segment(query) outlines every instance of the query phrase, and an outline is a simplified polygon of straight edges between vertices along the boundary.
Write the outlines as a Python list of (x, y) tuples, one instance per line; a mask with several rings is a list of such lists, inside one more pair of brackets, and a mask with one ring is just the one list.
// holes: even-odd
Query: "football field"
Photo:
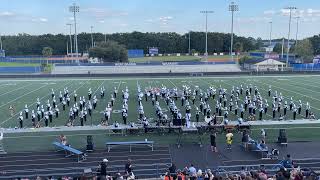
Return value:
[[(131, 78), (97, 79), (36, 79), (26, 80), (22, 79), (4, 80), (0, 80), (0, 111), (1, 115), (0, 120), (0, 125), (2, 128), (19, 127), (18, 118), (19, 112), (23, 111), (25, 104), (27, 104), (30, 112), (29, 119), (24, 119), (24, 127), (32, 127), (31, 118), (31, 110), (36, 110), (36, 99), (39, 98), (42, 104), (46, 107), (47, 100), (51, 100), (51, 90), (54, 90), (58, 106), (60, 110), (59, 118), (54, 118), (52, 123), (48, 125), (52, 127), (57, 126), (64, 126), (68, 119), (69, 107), (64, 112), (58, 98), (59, 91), (63, 91), (64, 88), (68, 87), (71, 99), (71, 105), (73, 105), (73, 95), (74, 89), (77, 93), (78, 97), (83, 96), (87, 99), (88, 93), (88, 89), (91, 88), (93, 93), (98, 99), (97, 107), (93, 112), (92, 118), (89, 117), (85, 125), (99, 125), (104, 116), (103, 111), (110, 100), (115, 86), (119, 90), (119, 95), (115, 100), (110, 123), (116, 122), (122, 123), (122, 118), (121, 114), (122, 104), (121, 90), (129, 89), (128, 118), (128, 122), (137, 122), (138, 116), (137, 87), (140, 86), (142, 90), (160, 88), (164, 86), (170, 89), (176, 88), (182, 90), (183, 86), (188, 86), (193, 89), (197, 86), (205, 92), (211, 86), (217, 88), (221, 87), (226, 89), (229, 94), (233, 86), (237, 87), (241, 84), (245, 87), (250, 84), (257, 87), (263, 99), (268, 99), (270, 107), (267, 114), (262, 116), (264, 120), (272, 120), (272, 97), (268, 97), (268, 91), (270, 84), (273, 91), (281, 92), (286, 101), (290, 102), (290, 98), (293, 97), (294, 102), (297, 106), (300, 99), (303, 105), (301, 115), (297, 115), (297, 119), (303, 119), (305, 115), (305, 105), (308, 101), (311, 106), (311, 111), (315, 113), (317, 118), (320, 114), (320, 81), (319, 76), (267, 76), (263, 77), (247, 76), (235, 76), (233, 77), (199, 77), (147, 78)], [(150, 99), (146, 102), (143, 97), (142, 103), (144, 106), (145, 115), (152, 120), (156, 119), (155, 109), (152, 105)], [(195, 110), (199, 105), (200, 101), (197, 97), (195, 104), (191, 106), (192, 121), (195, 121)], [(169, 114), (167, 106), (164, 99), (160, 99), (159, 102), (162, 109)], [(237, 120), (238, 118), (232, 110), (227, 118), (230, 120)], [(209, 102), (212, 111), (215, 111), (216, 98), (215, 100), (210, 99)], [(105, 97), (100, 99), (100, 87), (105, 87)], [(175, 103), (181, 111), (184, 112), (184, 107), (182, 107), (179, 98)], [(10, 115), (9, 106), (15, 107), (14, 117)], [(292, 119), (292, 113), (290, 110), (287, 114), (286, 119)], [(240, 102), (244, 101), (244, 95), (240, 95)], [(79, 119), (73, 125), (80, 125)], [(247, 111), (244, 118), (248, 117)], [(44, 122), (39, 123), (44, 127)], [(204, 118), (200, 116), (200, 120)]]
[[(0, 120), (1, 128), (18, 127), (18, 113), (23, 110), (26, 103), (29, 107), (29, 111), (36, 108), (36, 99), (38, 96), (41, 102), (45, 106), (48, 99), (51, 99), (51, 88), (55, 91), (56, 96), (67, 86), (71, 97), (71, 106), (73, 103), (73, 91), (76, 90), (78, 95), (87, 97), (88, 89), (91, 88), (93, 93), (97, 95), (98, 101), (97, 109), (93, 112), (92, 118), (89, 118), (85, 125), (99, 125), (103, 116), (102, 112), (109, 101), (115, 87), (119, 89), (119, 96), (116, 98), (110, 123), (116, 121), (122, 123), (122, 117), (120, 111), (122, 107), (122, 102), (121, 91), (128, 87), (130, 96), (129, 98), (128, 119), (129, 122), (137, 122), (138, 117), (137, 86), (139, 85), (142, 90), (164, 86), (168, 88), (175, 88), (182, 89), (182, 85), (188, 85), (192, 89), (196, 86), (203, 90), (207, 90), (210, 86), (226, 88), (229, 93), (233, 85), (238, 87), (241, 83), (244, 86), (251, 84), (257, 86), (263, 98), (267, 98), (270, 104), (273, 100), (267, 96), (269, 85), (271, 85), (273, 91), (277, 91), (282, 93), (286, 101), (292, 96), (297, 105), (300, 98), (303, 104), (303, 115), (298, 115), (297, 119), (304, 119), (304, 113), (305, 103), (309, 102), (311, 106), (311, 111), (315, 112), (317, 119), (320, 113), (320, 83), (319, 76), (262, 76), (258, 77), (252, 76), (232, 76), (227, 77), (189, 77), (137, 78), (133, 77), (125, 78), (85, 79), (22, 79), (0, 80), (0, 111), (1, 115)], [(74, 147), (82, 148), (86, 141), (86, 135), (93, 135), (97, 148), (103, 148), (106, 141), (140, 140), (146, 138), (154, 140), (159, 144), (175, 144), (177, 136), (173, 134), (162, 136), (155, 134), (147, 134), (124, 136), (108, 136), (104, 130), (94, 130), (84, 131), (67, 131), (63, 132)], [(36, 132), (7, 134), (6, 133), (4, 141), (5, 149), (9, 152), (32, 151), (42, 151), (53, 150), (49, 144), (56, 139), (61, 132)], [(277, 138), (279, 128), (288, 128), (287, 133), (290, 141), (318, 141), (320, 124), (307, 124), (305, 125), (291, 125), (271, 126), (265, 127), (257, 126), (252, 128), (252, 137), (259, 137), (260, 128), (266, 128), (268, 133), (268, 141), (273, 142)], [(60, 114), (58, 119), (54, 118), (52, 123), (48, 125), (52, 127), (65, 125), (68, 118), (69, 108), (62, 112), (62, 106), (57, 98)], [(156, 116), (155, 110), (149, 98), (147, 103), (143, 98), (142, 103), (144, 106), (145, 115), (149, 118), (155, 120)], [(191, 120), (195, 122), (195, 109), (199, 104), (199, 99), (197, 99), (195, 105), (192, 105), (192, 115)], [(188, 134), (184, 143), (192, 143), (197, 137)], [(267, 115), (263, 115), (263, 119), (272, 119), (271, 103)], [(106, 90), (105, 98), (100, 99), (100, 88), (104, 86)], [(164, 112), (168, 107), (163, 99), (158, 100)], [(30, 116), (28, 120), (24, 119), (24, 127), (32, 127)], [(14, 106), (16, 110), (13, 117), (10, 116), (9, 107), (10, 105)], [(212, 111), (215, 111), (215, 100), (210, 99), (209, 101)], [(235, 121), (238, 117), (231, 111), (228, 118)], [(176, 104), (184, 113), (184, 107), (181, 107), (180, 100), (176, 100)], [(224, 142), (224, 135), (218, 137), (218, 142)], [(290, 110), (286, 119), (292, 119), (292, 113)], [(240, 135), (236, 134), (235, 141), (241, 141)], [(76, 126), (80, 125), (79, 119), (77, 118), (74, 125)], [(206, 134), (204, 142), (209, 142)], [(203, 121), (203, 115), (200, 115), (200, 121)], [(245, 96), (241, 95), (241, 102)], [(40, 124), (44, 127), (44, 121)], [(245, 118), (249, 115), (246, 112)]]

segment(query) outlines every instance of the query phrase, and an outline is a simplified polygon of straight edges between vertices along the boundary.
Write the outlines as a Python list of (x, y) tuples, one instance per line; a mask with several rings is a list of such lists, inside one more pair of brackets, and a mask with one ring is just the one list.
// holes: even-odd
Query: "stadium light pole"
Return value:
[(207, 11), (201, 11), (199, 12), (205, 14), (206, 20), (206, 34), (205, 49), (205, 53), (206, 61), (208, 61), (208, 29), (207, 31), (208, 27), (208, 22), (207, 24), (208, 20), (208, 14), (210, 13), (214, 13), (214, 11), (209, 11), (205, 10)]
[(269, 44), (270, 42), (270, 48), (272, 44), (272, 34), (273, 26), (273, 22), (271, 21), (269, 22), (270, 26), (270, 40)]
[(91, 30), (91, 46), (93, 49), (94, 45), (93, 32), (93, 26), (90, 26)]
[(188, 44), (188, 52), (190, 56), (191, 54), (191, 31), (189, 31), (189, 35)]
[(74, 2), (73, 5), (69, 7), (69, 11), (73, 13), (74, 19), (74, 28), (75, 32), (74, 36), (75, 46), (76, 59), (79, 63), (78, 51), (78, 47), (77, 34), (77, 26), (76, 17), (76, 13), (79, 12), (79, 6), (77, 6)]
[(289, 48), (290, 43), (290, 39), (291, 25), (292, 14), (292, 10), (296, 10), (298, 8), (294, 7), (288, 7), (284, 9), (290, 10), (289, 11), (289, 23), (288, 34), (287, 47), (287, 51), (286, 64), (288, 68), (289, 62), (289, 56), (290, 46)]
[(230, 54), (233, 62), (234, 57), (233, 56), (233, 40), (234, 32), (233, 34), (234, 28), (233, 29), (234, 19), (234, 12), (240, 11), (239, 10), (239, 6), (237, 5), (233, 2), (231, 2), (231, 4), (229, 6), (229, 11), (230, 11), (232, 15), (231, 30), (231, 39), (230, 50)]
[(298, 42), (298, 38), (299, 26), (299, 22), (300, 16), (296, 16), (298, 17), (295, 17), (297, 21), (296, 22), (296, 34), (295, 47), (295, 51), (297, 48), (296, 49)]
[(73, 54), (73, 50), (72, 35), (72, 24), (71, 23), (67, 23), (69, 24), (65, 24), (71, 28), (69, 28), (69, 32), (70, 46), (70, 52), (71, 56), (73, 56), (72, 52)]
[(2, 36), (0, 33), (0, 49), (2, 50), (3, 49)]

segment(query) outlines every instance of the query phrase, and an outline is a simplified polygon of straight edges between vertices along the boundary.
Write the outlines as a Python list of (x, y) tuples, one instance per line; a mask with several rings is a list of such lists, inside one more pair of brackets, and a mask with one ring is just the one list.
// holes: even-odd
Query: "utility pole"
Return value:
[(201, 11), (199, 12), (205, 14), (206, 20), (206, 28), (205, 26), (206, 32), (206, 36), (205, 40), (206, 38), (205, 45), (205, 53), (206, 61), (208, 61), (208, 28), (207, 30), (208, 26), (208, 14), (210, 13), (214, 13), (214, 11)]
[(231, 2), (231, 4), (229, 6), (229, 11), (230, 11), (232, 15), (231, 30), (231, 39), (230, 50), (230, 54), (233, 62), (234, 58), (233, 55), (233, 40), (234, 32), (233, 34), (234, 28), (233, 30), (234, 18), (234, 12), (240, 11), (239, 10), (239, 6), (237, 5), (233, 2)]

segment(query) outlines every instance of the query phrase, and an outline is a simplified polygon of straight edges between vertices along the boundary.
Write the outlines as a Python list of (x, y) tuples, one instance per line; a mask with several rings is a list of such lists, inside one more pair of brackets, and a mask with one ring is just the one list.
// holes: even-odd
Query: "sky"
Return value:
[[(80, 11), (77, 15), (77, 24), (78, 32), (90, 32), (93, 25), (93, 32), (109, 33), (138, 31), (143, 32), (175, 32), (182, 34), (192, 31), (205, 31), (205, 15), (199, 12), (204, 10), (215, 11), (211, 14), (208, 14), (208, 31), (213, 32), (222, 32), (227, 33), (231, 31), (231, 14), (227, 9), (232, 0), (0, 0), (0, 34), (5, 35), (14, 35), (20, 33), (25, 33), (33, 35), (45, 34), (49, 33), (54, 34), (69, 34), (69, 27), (65, 24), (73, 23), (73, 14), (69, 12), (69, 6), (75, 3), (80, 7)], [(241, 36), (268, 39), (271, 27), (270, 23), (272, 20), (272, 38), (278, 38), (287, 37), (289, 24), (289, 14), (285, 7), (298, 7), (293, 12), (293, 16), (291, 26), (291, 38), (295, 38), (297, 30), (297, 16), (300, 16), (299, 22), (298, 39), (320, 34), (320, 0), (233, 0), (239, 7), (239, 11), (234, 13), (234, 33)]]

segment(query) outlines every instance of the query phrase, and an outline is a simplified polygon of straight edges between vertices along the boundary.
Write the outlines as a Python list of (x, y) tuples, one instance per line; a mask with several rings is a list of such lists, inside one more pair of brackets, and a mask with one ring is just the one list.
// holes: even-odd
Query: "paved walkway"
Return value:
[[(31, 128), (25, 128), (21, 129), (17, 128), (4, 128), (0, 129), (4, 134), (9, 133), (17, 133), (38, 132), (56, 132), (75, 131), (96, 130), (110, 130), (114, 129), (113, 125), (107, 126), (96, 125), (92, 126), (77, 126), (69, 127), (65, 126), (53, 127)], [(243, 123), (248, 124), (252, 126), (258, 126), (279, 125), (307, 125), (320, 124), (320, 120), (315, 120), (304, 119), (300, 120), (295, 120), (275, 121), (251, 121), (245, 122)], [(236, 125), (239, 123), (235, 121), (230, 121), (229, 124), (232, 125)], [(120, 125), (119, 129), (124, 128), (129, 128), (129, 125), (125, 126), (124, 125)], [(313, 127), (316, 128), (320, 128), (320, 127)], [(204, 126), (204, 123), (200, 123), (203, 124)]]

